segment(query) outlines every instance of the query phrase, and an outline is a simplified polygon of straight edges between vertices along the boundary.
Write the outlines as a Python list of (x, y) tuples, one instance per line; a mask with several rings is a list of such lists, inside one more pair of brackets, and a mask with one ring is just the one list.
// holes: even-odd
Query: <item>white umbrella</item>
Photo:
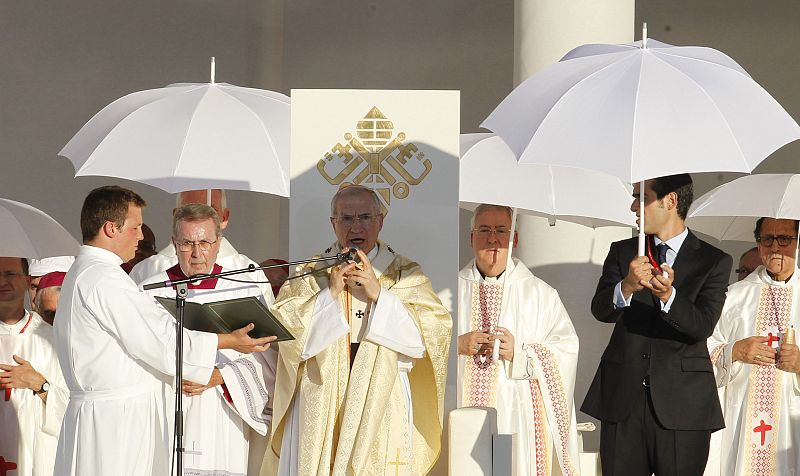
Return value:
[(70, 233), (50, 216), (38, 209), (26, 204), (6, 199), (0, 199), (0, 237), (0, 256), (13, 257), (38, 258), (67, 255), (76, 255), (80, 245)]
[(172, 193), (188, 190), (218, 188), (256, 191), (289, 197), (289, 152), (290, 102), (288, 97), (276, 92), (214, 83), (213, 62), (211, 83), (170, 85), (164, 88), (136, 92), (116, 100), (97, 113), (66, 145), (58, 154), (71, 160), (76, 170), (76, 176), (112, 176), (148, 184)]
[(644, 41), (621, 45), (587, 45), (574, 49), (561, 61), (532, 76), (510, 93), (482, 124), (503, 138), (521, 162), (589, 168), (614, 175), (629, 183), (671, 174), (713, 171), (749, 172), (776, 149), (800, 137), (800, 128), (784, 109), (735, 62), (719, 51), (701, 47), (676, 47), (648, 39)]
[(514, 155), (502, 139), (492, 134), (461, 134), (460, 186), (459, 198), (462, 208), (473, 209), (478, 204), (485, 203), (508, 206), (518, 209), (520, 213), (546, 217), (552, 221), (563, 220), (594, 228), (602, 226), (635, 226), (635, 216), (629, 209), (632, 199), (630, 187), (615, 177), (585, 169), (537, 165), (519, 165)]
[(757, 219), (761, 217), (768, 217), (780, 219), (800, 219), (800, 174), (759, 174), (745, 176), (719, 186), (697, 199), (689, 210), (687, 224), (693, 229), (722, 241), (727, 240), (754, 242), (753, 233)]

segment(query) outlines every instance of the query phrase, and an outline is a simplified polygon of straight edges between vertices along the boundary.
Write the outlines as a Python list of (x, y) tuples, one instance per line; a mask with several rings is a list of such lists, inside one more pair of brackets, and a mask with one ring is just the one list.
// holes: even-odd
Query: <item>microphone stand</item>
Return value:
[[(246, 268), (226, 271), (218, 273), (198, 274), (189, 277), (176, 280), (170, 280), (143, 285), (143, 291), (167, 287), (174, 287), (176, 292), (176, 355), (175, 374), (176, 378), (175, 393), (176, 406), (174, 427), (175, 431), (173, 443), (173, 454), (175, 454), (178, 475), (183, 476), (183, 458), (185, 450), (183, 446), (183, 410), (182, 391), (183, 369), (183, 338), (185, 303), (188, 292), (188, 285), (203, 280), (241, 274), (266, 269), (318, 262), (335, 260), (334, 263), (320, 270), (324, 269), (355, 259), (355, 248), (350, 248), (348, 251), (331, 256), (296, 261), (285, 264), (279, 264), (264, 266), (251, 265)], [(287, 279), (288, 280), (302, 277), (298, 275)]]

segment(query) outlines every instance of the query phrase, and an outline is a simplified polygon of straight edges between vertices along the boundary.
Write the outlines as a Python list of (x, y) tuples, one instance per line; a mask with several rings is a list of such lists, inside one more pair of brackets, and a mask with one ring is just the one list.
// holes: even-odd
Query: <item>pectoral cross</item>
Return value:
[(774, 335), (770, 332), (769, 334), (768, 332), (768, 338), (767, 345), (771, 347), (773, 342), (777, 342), (781, 339), (776, 335)]
[(360, 319), (364, 317), (364, 312), (360, 310), (356, 312), (356, 317)]
[(395, 467), (395, 476), (399, 476), (399, 467), (402, 465), (406, 465), (410, 464), (408, 462), (404, 462), (400, 460), (400, 448), (397, 448), (396, 453), (396, 461), (391, 461), (386, 464), (390, 465), (394, 465)]
[(753, 432), (759, 433), (760, 431), (761, 435), (761, 446), (764, 446), (765, 442), (765, 438), (766, 432), (772, 430), (773, 428), (771, 425), (765, 424), (764, 420), (760, 420), (760, 425), (755, 427), (753, 430)]
[(0, 476), (7, 476), (7, 471), (12, 470), (16, 470), (17, 468), (17, 464), (12, 462), (6, 462), (6, 461), (1, 455), (0, 457)]
[(5, 388), (4, 397), (4, 401), (10, 401), (12, 390), (11, 388)]

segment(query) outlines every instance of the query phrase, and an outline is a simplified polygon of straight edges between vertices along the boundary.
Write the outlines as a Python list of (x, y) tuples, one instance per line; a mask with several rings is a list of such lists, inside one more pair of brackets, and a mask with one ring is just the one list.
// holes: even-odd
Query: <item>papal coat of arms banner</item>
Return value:
[(459, 95), (457, 91), (307, 90), (292, 90), (292, 108), (290, 230), (290, 255), (293, 260), (320, 253), (335, 241), (330, 221), (330, 199), (340, 187), (356, 183), (372, 189), (379, 195), (385, 219), (380, 237), (399, 253), (418, 261), (449, 308), (457, 285), (458, 255), (458, 203)]

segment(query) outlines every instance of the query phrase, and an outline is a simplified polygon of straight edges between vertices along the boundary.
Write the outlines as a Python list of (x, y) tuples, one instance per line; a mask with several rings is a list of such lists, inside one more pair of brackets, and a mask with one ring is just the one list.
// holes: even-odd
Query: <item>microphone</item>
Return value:
[(347, 248), (347, 250), (337, 254), (335, 257), (337, 261), (342, 262), (354, 261), (358, 262), (360, 260), (357, 254), (358, 248), (354, 247)]

